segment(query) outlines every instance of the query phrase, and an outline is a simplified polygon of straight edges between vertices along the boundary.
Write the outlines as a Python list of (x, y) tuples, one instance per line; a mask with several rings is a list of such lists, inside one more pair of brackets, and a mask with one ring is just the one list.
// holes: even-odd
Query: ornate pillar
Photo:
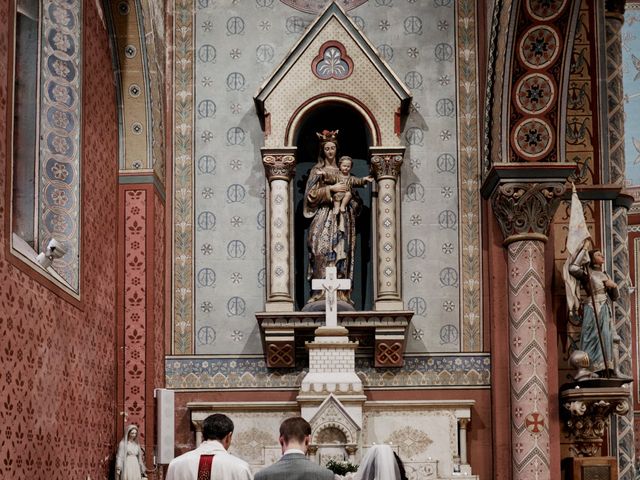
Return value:
[(398, 244), (400, 237), (400, 185), (399, 178), (405, 147), (371, 147), (370, 152), (372, 156), (371, 167), (378, 184), (378, 193), (375, 202), (374, 240), (375, 262), (374, 306), (375, 310), (402, 310), (404, 306), (401, 294), (401, 249)]
[(266, 247), (267, 295), (265, 307), (265, 311), (294, 311), (292, 264), (292, 231), (290, 217), (291, 202), (290, 189), (290, 181), (294, 175), (296, 162), (295, 157), (296, 148), (262, 149), (262, 158), (268, 183), (266, 212), (267, 216), (266, 229)]
[[(605, 0), (606, 86), (607, 90), (608, 150), (608, 167), (610, 182), (619, 185), (624, 185), (625, 172), (624, 137), (624, 103), (621, 32), (624, 20), (625, 0)], [(619, 286), (620, 297), (614, 304), (614, 324), (616, 332), (621, 338), (619, 349), (619, 369), (626, 375), (632, 375), (632, 325), (630, 316), (629, 261), (627, 225), (628, 227), (627, 208), (614, 202), (612, 216), (612, 267), (613, 279)], [(634, 414), (632, 409), (624, 415), (617, 416), (617, 453), (620, 479), (635, 479)]]
[(491, 194), (492, 207), (505, 238), (504, 244), (508, 251), (508, 284), (511, 418), (512, 468), (512, 480), (527, 480), (533, 478), (540, 480), (550, 480), (549, 409), (547, 335), (545, 317), (546, 288), (544, 268), (545, 262), (544, 255), (548, 229), (565, 188), (564, 183), (556, 182), (540, 183), (500, 183)]
[(460, 464), (464, 465), (468, 464), (467, 445), (467, 430), (470, 419), (468, 418), (461, 418), (458, 420), (459, 430), (459, 450)]

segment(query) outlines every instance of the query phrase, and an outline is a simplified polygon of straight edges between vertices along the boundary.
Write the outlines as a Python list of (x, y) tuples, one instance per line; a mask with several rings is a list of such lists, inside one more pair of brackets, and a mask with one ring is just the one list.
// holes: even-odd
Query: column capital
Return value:
[(372, 170), (375, 175), (377, 180), (387, 178), (396, 180), (399, 176), (404, 154), (407, 147), (389, 146), (376, 146), (368, 148), (371, 156), (371, 166)]
[(387, 178), (396, 180), (399, 177), (401, 166), (403, 162), (403, 155), (399, 153), (384, 153), (373, 153), (371, 160), (371, 164), (372, 170), (377, 180)]
[(295, 174), (296, 161), (295, 156), (296, 148), (267, 149), (264, 147), (261, 151), (263, 164), (268, 181), (279, 179), (289, 181)]
[(549, 228), (558, 205), (566, 189), (564, 182), (544, 182), (538, 183), (530, 182), (511, 182), (499, 184), (495, 189), (491, 198), (492, 207), (505, 238), (504, 242), (505, 246), (515, 241), (528, 240), (536, 240), (546, 242)]

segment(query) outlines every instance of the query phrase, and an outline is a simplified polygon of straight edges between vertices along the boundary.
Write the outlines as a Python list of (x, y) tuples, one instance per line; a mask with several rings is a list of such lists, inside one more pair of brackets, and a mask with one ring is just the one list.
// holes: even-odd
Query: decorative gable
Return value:
[(311, 443), (315, 445), (323, 443), (323, 438), (332, 437), (336, 436), (327, 433), (336, 430), (341, 433), (340, 438), (343, 439), (345, 445), (355, 445), (359, 443), (360, 427), (347, 411), (338, 398), (333, 394), (329, 394), (310, 421), (312, 429)]
[(411, 98), (409, 91), (387, 64), (381, 59), (372, 45), (336, 2), (332, 2), (309, 28), (283, 61), (261, 87), (254, 99), (265, 134), (265, 147), (270, 148), (292, 145), (297, 122), (304, 112), (320, 102), (328, 101), (347, 102), (359, 110), (368, 121), (374, 138), (374, 145), (399, 146), (400, 115), (407, 113)]

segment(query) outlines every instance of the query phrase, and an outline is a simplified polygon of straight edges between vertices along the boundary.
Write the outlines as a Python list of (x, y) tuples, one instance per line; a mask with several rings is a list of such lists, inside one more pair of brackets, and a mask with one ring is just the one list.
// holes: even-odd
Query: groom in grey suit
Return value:
[(279, 441), (283, 454), (279, 461), (255, 474), (255, 480), (334, 480), (333, 472), (310, 461), (306, 456), (311, 436), (311, 425), (301, 417), (292, 417), (283, 421), (280, 427), (280, 436)]

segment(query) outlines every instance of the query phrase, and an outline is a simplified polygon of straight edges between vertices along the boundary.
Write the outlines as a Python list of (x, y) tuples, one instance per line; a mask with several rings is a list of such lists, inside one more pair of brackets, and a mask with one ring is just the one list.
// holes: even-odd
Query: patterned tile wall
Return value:
[[(275, 0), (223, 1), (196, 0), (192, 25), (189, 0), (176, 1), (176, 138), (174, 256), (174, 353), (256, 354), (262, 352), (254, 313), (264, 306), (264, 176), (259, 149), (264, 143), (252, 99), (260, 84), (269, 76), (316, 16), (297, 10)], [(481, 349), (479, 266), (479, 227), (477, 185), (477, 133), (475, 97), (475, 2), (444, 0), (429, 2), (376, 0), (354, 7), (347, 13), (410, 89), (414, 100), (401, 141), (408, 147), (402, 174), (403, 228), (403, 290), (407, 308), (415, 311), (408, 352), (452, 352)], [(193, 85), (193, 128), (186, 114)], [(192, 83), (187, 72), (191, 59), (195, 63)], [(462, 339), (463, 326), (471, 332), (471, 340)], [(189, 46), (189, 28), (193, 28), (194, 44)], [(464, 155), (465, 165), (459, 164), (459, 156)], [(195, 267), (189, 275), (191, 256)]]

